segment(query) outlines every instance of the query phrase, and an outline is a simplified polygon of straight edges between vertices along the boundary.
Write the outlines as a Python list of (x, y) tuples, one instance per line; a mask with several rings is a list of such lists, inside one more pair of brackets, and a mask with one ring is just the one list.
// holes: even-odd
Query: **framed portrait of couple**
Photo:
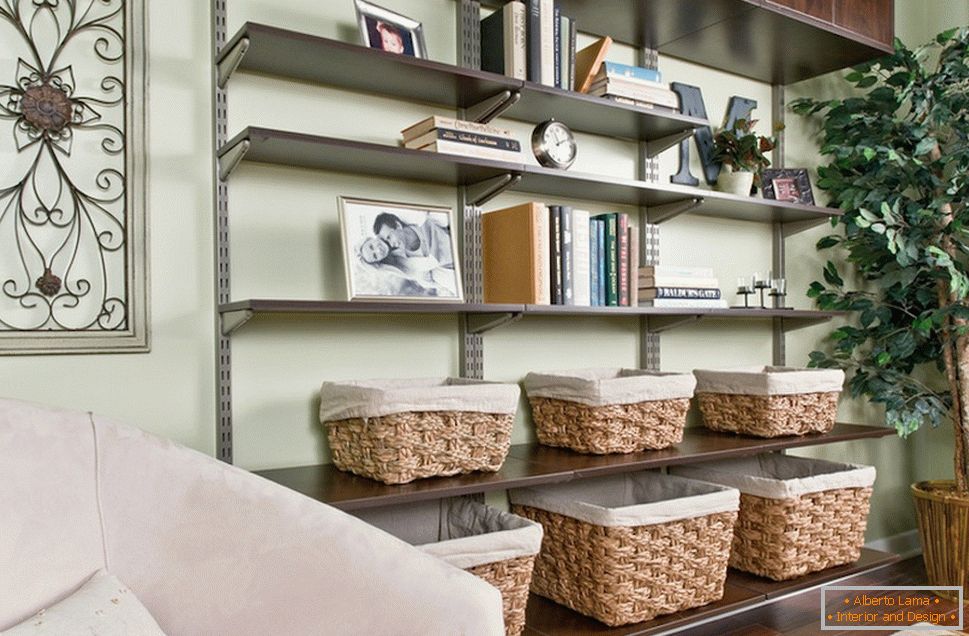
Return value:
[(349, 300), (382, 300), (428, 302), (460, 302), (464, 300), (454, 212), (451, 208), (408, 204), (347, 197), (338, 197), (348, 296)]

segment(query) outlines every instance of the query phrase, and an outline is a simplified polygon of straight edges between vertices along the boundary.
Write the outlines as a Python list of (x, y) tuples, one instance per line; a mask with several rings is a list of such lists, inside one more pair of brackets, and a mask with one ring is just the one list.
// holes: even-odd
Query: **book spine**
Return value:
[(476, 158), (517, 163), (521, 161), (521, 153), (517, 153), (485, 147), (447, 141), (437, 141), (419, 149), (422, 151), (438, 152), (445, 154), (451, 154)]
[(590, 235), (590, 255), (589, 259), (590, 269), (590, 305), (597, 306), (600, 304), (599, 299), (599, 263), (600, 259), (599, 246), (599, 230), (601, 223), (596, 219), (590, 219), (589, 223)]
[(499, 74), (506, 74), (505, 61), (506, 53), (504, 43), (506, 32), (504, 18), (505, 10), (499, 9), (480, 22), (481, 62), (481, 70)]
[(554, 49), (553, 53), (554, 57), (553, 61), (554, 67), (554, 86), (558, 88), (562, 88), (562, 71), (561, 62), (562, 40), (561, 17), (559, 3), (555, 2), (553, 14), (553, 37)]
[(721, 299), (653, 299), (651, 300), (641, 300), (639, 304), (641, 306), (663, 307), (670, 308), (727, 308), (727, 302)]
[(433, 116), (418, 123), (402, 131), (402, 138), (406, 141), (412, 140), (431, 132), (435, 129), (448, 129), (482, 134), (507, 138), (515, 138), (511, 130), (498, 127), (488, 124), (483, 124), (449, 117)]
[(606, 259), (606, 223), (602, 218), (596, 219), (598, 251), (598, 260), (597, 265), (599, 284), (599, 291), (598, 306), (607, 306), (607, 292)]
[(612, 213), (605, 215), (605, 257), (603, 260), (605, 264), (606, 296), (606, 306), (617, 306), (619, 297), (618, 294), (618, 274), (617, 267), (618, 263), (617, 218), (618, 214)]
[(721, 290), (717, 289), (701, 288), (667, 287), (660, 287), (651, 289), (652, 295), (656, 298), (667, 298), (671, 299), (676, 298), (685, 298), (709, 299), (713, 300), (721, 298)]
[(592, 95), (621, 97), (649, 103), (669, 108), (679, 108), (679, 99), (676, 93), (663, 89), (633, 87), (623, 84), (616, 84), (611, 81), (601, 85), (592, 87), (588, 93)]
[(527, 80), (537, 83), (542, 83), (542, 41), (541, 0), (527, 0), (527, 45), (528, 49), (527, 58)]
[(511, 76), (516, 79), (523, 80), (527, 79), (527, 45), (526, 8), (524, 4), (520, 2), (510, 2), (507, 6), (511, 7), (513, 24), (512, 33), (512, 71)]
[(608, 77), (618, 77), (655, 82), (662, 82), (662, 74), (656, 69), (651, 69), (642, 67), (634, 66), (608, 61), (604, 61), (601, 68), (601, 72)]
[(639, 299), (638, 273), (640, 258), (640, 239), (638, 231), (635, 227), (630, 226), (628, 233), (629, 253), (627, 277), (627, 285), (629, 292), (629, 305), (634, 307), (638, 305)]
[(573, 279), (574, 275), (573, 254), (572, 208), (568, 206), (560, 206), (561, 226), (562, 283), (563, 305), (575, 305), (575, 299)]
[(624, 213), (619, 213), (617, 220), (617, 244), (618, 300), (618, 306), (629, 306), (629, 287), (628, 283), (629, 279), (628, 263), (629, 255), (629, 228), (628, 215)]
[(539, 292), (537, 296), (537, 304), (551, 305), (551, 296), (550, 261), (551, 257), (550, 244), (550, 224), (549, 211), (543, 204), (533, 203), (533, 215), (535, 219), (534, 238), (536, 246), (536, 262), (535, 269), (539, 284)]
[(584, 210), (572, 210), (572, 223), (573, 253), (572, 260), (573, 274), (572, 279), (574, 290), (574, 304), (581, 306), (591, 306), (590, 275), (590, 237), (589, 212)]
[(576, 90), (576, 64), (575, 64), (577, 49), (577, 21), (573, 18), (569, 18), (569, 45), (568, 64), (569, 68), (568, 81), (568, 90), (572, 91)]
[(540, 14), (541, 14), (540, 42), (541, 50), (540, 58), (541, 62), (541, 83), (550, 86), (554, 86), (554, 58), (555, 54), (554, 43), (554, 0), (540, 0), (541, 8)]
[(476, 133), (439, 128), (436, 132), (436, 139), (439, 141), (447, 141), (507, 151), (517, 153), (521, 152), (521, 145), (519, 141), (513, 139), (509, 139)]
[(561, 218), (559, 206), (548, 206), (550, 223), (549, 228), (550, 260), (550, 290), (551, 304), (562, 305), (563, 302), (561, 244)]

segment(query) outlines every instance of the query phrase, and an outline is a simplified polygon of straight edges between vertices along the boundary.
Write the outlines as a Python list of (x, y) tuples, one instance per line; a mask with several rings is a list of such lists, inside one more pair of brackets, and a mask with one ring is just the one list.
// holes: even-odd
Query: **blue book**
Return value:
[(598, 269), (599, 257), (599, 249), (598, 228), (600, 224), (594, 219), (590, 219), (590, 230), (589, 234), (590, 240), (590, 298), (592, 306), (599, 306), (599, 273)]
[(599, 74), (612, 78), (625, 78), (655, 82), (662, 82), (662, 78), (661, 73), (657, 70), (634, 66), (608, 61), (603, 61)]
[(599, 256), (598, 261), (598, 267), (599, 285), (598, 292), (599, 306), (606, 306), (607, 287), (606, 274), (606, 224), (605, 220), (601, 218), (596, 218), (597, 226), (598, 252)]

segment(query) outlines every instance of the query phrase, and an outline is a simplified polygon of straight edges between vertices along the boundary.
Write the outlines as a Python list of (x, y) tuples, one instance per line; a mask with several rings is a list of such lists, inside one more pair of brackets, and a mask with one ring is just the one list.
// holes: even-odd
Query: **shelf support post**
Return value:
[(238, 67), (246, 54), (250, 48), (251, 42), (248, 37), (242, 37), (217, 65), (217, 74), (218, 88), (223, 89), (225, 88), (231, 76)]
[(521, 95), (520, 91), (505, 90), (495, 95), (465, 109), (465, 118), (470, 121), (485, 124), (490, 122), (500, 116), (521, 99)]
[[(785, 121), (785, 90), (783, 85), (774, 84), (771, 93), (772, 115), (772, 125), (777, 132), (776, 137), (777, 142), (772, 155), (773, 165), (777, 168), (784, 168), (785, 141), (783, 125)], [(779, 223), (774, 223), (772, 229), (772, 274), (774, 278), (786, 278), (785, 239), (787, 235), (785, 224)], [(776, 366), (782, 366), (786, 364), (786, 332), (783, 318), (773, 318), (772, 323), (772, 363)], [(774, 306), (783, 306), (784, 297), (774, 297)]]
[[(641, 266), (659, 265), (660, 260), (660, 229), (654, 216), (656, 208), (639, 207), (639, 262)], [(661, 367), (661, 345), (659, 333), (651, 328), (651, 324), (648, 316), (642, 315), (639, 320), (639, 366), (644, 369), (658, 371)], [(668, 137), (651, 143), (643, 141), (639, 142), (638, 163), (638, 176), (640, 180), (655, 183), (659, 182), (659, 162), (656, 155), (664, 149), (663, 145), (668, 142)], [(658, 54), (656, 50), (645, 47), (638, 50), (639, 66), (654, 69), (658, 69)], [(633, 272), (631, 278), (638, 283), (638, 272)]]

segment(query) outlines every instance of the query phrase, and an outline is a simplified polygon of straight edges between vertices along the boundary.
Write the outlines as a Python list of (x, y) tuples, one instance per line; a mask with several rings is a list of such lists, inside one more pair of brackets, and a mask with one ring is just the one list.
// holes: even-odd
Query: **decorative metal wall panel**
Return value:
[(145, 23), (143, 0), (0, 0), (0, 115), (0, 288), (0, 353), (41, 353), (141, 351), (148, 350), (148, 319), (145, 188), (146, 178), (145, 131), (146, 70)]

